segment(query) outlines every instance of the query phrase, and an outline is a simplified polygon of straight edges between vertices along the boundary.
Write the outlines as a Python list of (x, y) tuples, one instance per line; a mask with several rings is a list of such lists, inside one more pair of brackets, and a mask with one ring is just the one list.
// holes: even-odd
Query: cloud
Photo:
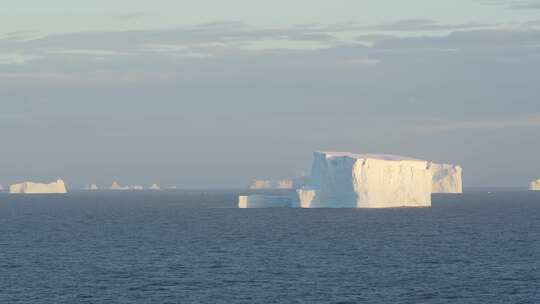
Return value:
[(503, 6), (509, 9), (514, 10), (540, 10), (540, 1), (536, 0), (492, 0), (483, 2), (489, 5), (496, 5)]
[[(80, 32), (57, 34), (39, 37), (29, 32), (5, 34), (0, 40), (0, 52), (7, 53), (18, 53), (31, 56), (43, 56), (51, 52), (86, 52), (91, 53), (95, 50), (102, 52), (113, 52), (125, 54), (133, 53), (152, 52), (152, 46), (160, 45), (164, 49), (172, 50), (176, 48), (175, 52), (197, 53), (202, 56), (211, 56), (229, 49), (278, 49), (297, 48), (312, 49), (332, 46), (347, 43), (343, 39), (339, 39), (338, 35), (356, 33), (357, 37), (362, 33), (369, 33), (370, 37), (364, 34), (364, 38), (370, 38), (370, 41), (387, 40), (376, 38), (393, 37), (382, 33), (389, 32), (408, 32), (474, 30), (489, 28), (495, 25), (474, 23), (458, 24), (441, 24), (432, 20), (424, 19), (411, 19), (370, 26), (348, 23), (333, 25), (306, 25), (278, 28), (263, 28), (253, 27), (244, 23), (235, 21), (215, 22), (189, 27), (148, 30)], [(140, 17), (142, 13), (136, 12), (119, 16), (123, 18), (131, 18)], [(205, 45), (220, 45), (220, 49), (200, 47)]]
[[(43, 88), (58, 89), (68, 85), (72, 88), (110, 88), (137, 85), (150, 91), (157, 86), (166, 92), (179, 90), (194, 100), (222, 100), (221, 94), (227, 100), (261, 115), (288, 100), (302, 100), (292, 106), (282, 104), (283, 109), (300, 110), (326, 107), (331, 115), (343, 118), (342, 123), (359, 119), (354, 113), (380, 115), (380, 111), (389, 116), (410, 115), (414, 118), (437, 116), (441, 112), (452, 121), (467, 119), (479, 114), (494, 115), (503, 111), (538, 111), (536, 89), (529, 83), (535, 83), (540, 76), (540, 30), (462, 30), (443, 35), (433, 34), (410, 37), (391, 35), (378, 36), (370, 45), (358, 42), (323, 45), (313, 48), (293, 49), (284, 44), (269, 49), (252, 49), (250, 44), (286, 36), (298, 40), (315, 33), (325, 33), (321, 29), (309, 28), (258, 29), (244, 24), (209, 24), (193, 28), (99, 33), (76, 33), (50, 36), (32, 40), (8, 41), (0, 40), (0, 53), (23, 49), (26, 56), (40, 56), (22, 64), (1, 66), (0, 79), (3, 85), (0, 92), (26, 91), (21, 89)], [(138, 99), (145, 95), (140, 93), (125, 99)], [(322, 119), (326, 116), (321, 114), (307, 116)], [(327, 108), (328, 102), (339, 106)], [(512, 102), (517, 102), (520, 106), (515, 108)], [(345, 114), (339, 109), (349, 109)], [(252, 109), (251, 104), (260, 104)], [(519, 92), (518, 102), (515, 93)]]
[(114, 17), (117, 19), (130, 20), (134, 19), (138, 19), (146, 16), (147, 14), (144, 12), (133, 12), (129, 13), (121, 14)]
[(479, 23), (473, 23), (451, 24), (442, 24), (436, 21), (428, 19), (407, 19), (378, 25), (369, 27), (365, 27), (365, 29), (380, 31), (397, 31), (401, 32), (406, 31), (440, 31), (463, 30), (485, 28), (493, 27), (495, 24)]
[(369, 58), (355, 58), (357, 59), (351, 59), (345, 60), (341, 63), (343, 64), (348, 65), (376, 65), (381, 63), (381, 60), (377, 59)]
[(511, 5), (511, 8), (517, 10), (540, 10), (540, 3), (536, 2), (534, 3), (530, 2), (532, 3), (523, 3)]
[(382, 39), (378, 45), (385, 48), (399, 47), (400, 48), (421, 48), (444, 49), (484, 48), (507, 48), (538, 47), (540, 40), (540, 31), (536, 30), (503, 30), (481, 30), (457, 31), (445, 36), (429, 36), (409, 37), (394, 39)]
[(41, 58), (41, 56), (29, 55), (24, 55), (12, 53), (0, 53), (0, 66), (3, 65), (20, 65), (28, 63), (33, 60)]
[(310, 44), (314, 47), (321, 47), (333, 44), (335, 40), (334, 36), (323, 31), (301, 28), (254, 28), (238, 22), (218, 22), (204, 24), (193, 27), (152, 30), (142, 30), (99, 32), (83, 32), (59, 34), (42, 37), (29, 37), (25, 35), (7, 35), (0, 39), (0, 53), (16, 54), (22, 57), (32, 57), (53, 58), (58, 55), (70, 55), (79, 59), (85, 55), (90, 59), (117, 56), (149, 56), (154, 55), (191, 58), (206, 58), (249, 49), (259, 45), (266, 49), (277, 49), (300, 43)]
[(425, 125), (418, 127), (419, 132), (437, 132), (444, 131), (467, 130), (494, 130), (515, 128), (519, 128), (540, 127), (540, 114), (535, 114), (514, 118), (508, 118), (504, 117), (496, 119), (474, 120), (456, 122)]

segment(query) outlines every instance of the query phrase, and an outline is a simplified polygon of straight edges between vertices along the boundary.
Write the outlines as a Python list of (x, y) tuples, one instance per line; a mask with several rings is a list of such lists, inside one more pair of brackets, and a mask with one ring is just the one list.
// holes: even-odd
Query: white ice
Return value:
[(248, 196), (239, 196), (238, 207), (241, 208), (265, 208), (286, 207), (291, 207), (291, 198), (287, 196), (282, 196), (260, 195), (250, 195)]
[(311, 175), (306, 186), (297, 190), (299, 207), (308, 208), (340, 207), (355, 208), (424, 207), (431, 207), (431, 193), (462, 193), (461, 167), (452, 165), (438, 164), (423, 160), (394, 155), (368, 154), (357, 154), (342, 152), (315, 152)]

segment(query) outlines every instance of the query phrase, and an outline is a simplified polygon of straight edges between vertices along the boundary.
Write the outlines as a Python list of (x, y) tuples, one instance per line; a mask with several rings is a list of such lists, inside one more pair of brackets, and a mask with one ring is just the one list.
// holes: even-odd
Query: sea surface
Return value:
[(202, 191), (126, 192), (74, 192), (67, 195), (41, 195), (33, 196), (0, 194), (0, 303), (540, 303), (540, 193), (521, 191), (470, 191), (463, 195), (441, 195), (433, 197), (433, 208), (372, 210), (332, 209), (236, 209), (238, 191)]

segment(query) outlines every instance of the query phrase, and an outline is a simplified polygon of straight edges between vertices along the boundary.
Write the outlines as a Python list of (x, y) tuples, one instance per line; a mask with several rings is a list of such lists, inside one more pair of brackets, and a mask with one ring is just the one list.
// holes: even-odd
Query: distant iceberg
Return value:
[(10, 185), (10, 193), (15, 194), (63, 194), (67, 193), (67, 188), (66, 190), (65, 184), (63, 180), (57, 180), (56, 182), (48, 183), (49, 184), (42, 183), (26, 182)]
[(277, 180), (276, 187), (278, 189), (294, 189), (294, 181), (292, 180), (279, 180), (278, 182)]
[(84, 189), (88, 191), (94, 191), (99, 190), (98, 186), (95, 184), (91, 184), (86, 186), (85, 187)]
[(533, 181), (532, 181), (529, 186), (529, 190), (532, 191), (540, 191), (540, 179), (537, 180)]
[(287, 196), (281, 196), (259, 195), (251, 195), (247, 196), (239, 196), (238, 207), (243, 209), (246, 208), (267, 208), (288, 207), (292, 207), (291, 198)]
[(160, 190), (162, 189), (158, 186), (160, 185), (154, 184), (148, 188), (151, 190)]
[(303, 185), (303, 177), (293, 179), (271, 180), (257, 179), (252, 181), (249, 188), (253, 190), (274, 189), (294, 189)]
[(252, 189), (271, 189), (273, 188), (272, 183), (270, 180), (253, 180), (249, 188)]
[(116, 191), (120, 190), (122, 191), (129, 190), (129, 187), (122, 186), (116, 181), (115, 180), (109, 188), (111, 190), (116, 190)]

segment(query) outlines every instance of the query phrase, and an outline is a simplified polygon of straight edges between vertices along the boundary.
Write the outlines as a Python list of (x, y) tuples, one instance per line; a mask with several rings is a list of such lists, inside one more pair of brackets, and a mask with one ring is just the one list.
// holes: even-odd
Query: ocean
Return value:
[(540, 193), (521, 191), (470, 191), (462, 195), (436, 195), (431, 208), (371, 210), (341, 209), (236, 209), (238, 191), (194, 191), (128, 192), (75, 192), (65, 195), (0, 195), (0, 303), (540, 303)]

